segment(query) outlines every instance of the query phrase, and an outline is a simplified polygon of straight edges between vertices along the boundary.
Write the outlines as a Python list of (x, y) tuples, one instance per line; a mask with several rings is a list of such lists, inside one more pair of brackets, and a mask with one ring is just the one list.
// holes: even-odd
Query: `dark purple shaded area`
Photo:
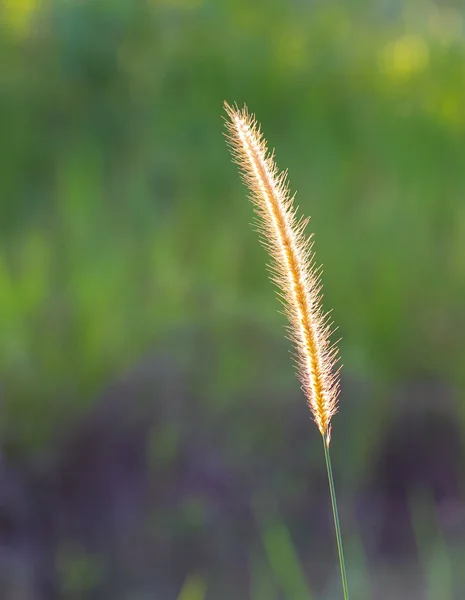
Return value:
[[(0, 456), (0, 589), (2, 598), (51, 599), (57, 598), (121, 599), (140, 594), (174, 600), (187, 575), (200, 572), (208, 580), (211, 598), (221, 592), (223, 599), (248, 597), (250, 556), (255, 551), (264, 553), (259, 525), (279, 517), (285, 522), (314, 590), (323, 589), (336, 561), (327, 485), (317, 433), (299, 394), (282, 403), (282, 392), (262, 391), (217, 411), (201, 397), (194, 357), (182, 366), (168, 354), (152, 357), (109, 388), (81, 421), (68, 427), (47, 463), (26, 463)], [(414, 579), (419, 599), (422, 580), (411, 516), (412, 489), (427, 493), (445, 537), (452, 543), (463, 543), (465, 532), (462, 445), (451, 411), (434, 409), (435, 403), (402, 401), (382, 436), (360, 486), (353, 490), (355, 509), (343, 483), (344, 458), (340, 445), (335, 446), (334, 460), (342, 519), (347, 529), (359, 527), (372, 572), (387, 566), (400, 575), (407, 564), (409, 577)], [(403, 385), (404, 393), (412, 400), (419, 392)], [(373, 598), (384, 598), (382, 589), (373, 584)], [(445, 399), (446, 389), (432, 390), (433, 397)], [(350, 397), (350, 384), (345, 384), (344, 393)], [(337, 427), (343, 428), (343, 414)]]

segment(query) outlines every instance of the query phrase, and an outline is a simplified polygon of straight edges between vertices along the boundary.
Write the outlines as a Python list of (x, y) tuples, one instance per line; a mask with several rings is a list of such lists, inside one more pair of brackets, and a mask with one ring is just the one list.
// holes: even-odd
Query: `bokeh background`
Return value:
[(331, 600), (342, 597), (321, 442), (295, 377), (277, 301), (265, 269), (267, 258), (251, 226), (252, 210), (223, 140), (222, 101), (246, 103), (259, 119), (281, 167), (288, 167), (302, 213), (311, 215), (318, 261), (324, 265), (325, 308), (332, 308), (343, 362), (340, 413), (334, 418), (332, 451), (352, 596), (359, 599), (464, 599), (465, 507), (462, 440), (465, 429), (465, 24), (462, 3), (452, 1), (153, 0), (1, 0), (0, 17), (0, 596), (8, 600), (99, 599), (126, 600)]

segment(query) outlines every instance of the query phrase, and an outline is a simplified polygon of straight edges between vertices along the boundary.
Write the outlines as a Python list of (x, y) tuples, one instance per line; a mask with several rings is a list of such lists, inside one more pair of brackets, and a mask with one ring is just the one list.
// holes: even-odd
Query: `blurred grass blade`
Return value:
[(261, 553), (253, 552), (250, 559), (250, 600), (278, 600), (278, 592), (276, 583), (271, 575), (270, 569), (268, 564)]
[(177, 600), (205, 600), (206, 596), (207, 587), (205, 581), (201, 576), (197, 575), (190, 575), (186, 580), (178, 596)]
[(309, 588), (306, 576), (288, 530), (284, 524), (274, 519), (273, 521), (261, 522), (261, 534), (266, 554), (274, 575), (279, 585), (287, 600), (311, 600), (313, 597)]

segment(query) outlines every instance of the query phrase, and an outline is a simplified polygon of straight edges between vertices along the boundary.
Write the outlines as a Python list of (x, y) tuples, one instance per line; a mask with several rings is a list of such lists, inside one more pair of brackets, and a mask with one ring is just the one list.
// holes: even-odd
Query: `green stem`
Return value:
[(332, 506), (334, 521), (337, 544), (339, 559), (344, 600), (349, 600), (348, 586), (343, 550), (341, 533), (338, 513), (334, 483), (328, 442), (326, 433), (323, 437), (323, 441), (325, 456)]

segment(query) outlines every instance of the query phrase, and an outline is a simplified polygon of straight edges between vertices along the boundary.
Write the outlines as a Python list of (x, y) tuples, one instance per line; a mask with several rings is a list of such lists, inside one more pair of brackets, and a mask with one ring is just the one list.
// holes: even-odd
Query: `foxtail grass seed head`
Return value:
[(288, 330), (295, 346), (299, 378), (313, 417), (322, 435), (329, 446), (331, 430), (331, 418), (336, 413), (339, 390), (339, 372), (336, 368), (338, 353), (336, 346), (331, 343), (332, 324), (327, 313), (322, 312), (320, 272), (315, 266), (312, 238), (305, 233), (309, 218), (298, 218), (287, 180), (287, 171), (279, 172), (255, 117), (249, 113), (246, 106), (241, 110), (225, 102), (227, 135), (227, 140), (235, 161), (239, 166), (243, 180), (248, 189), (258, 217), (258, 227), (262, 242), (272, 258), (271, 278), (277, 286), (290, 324)]

